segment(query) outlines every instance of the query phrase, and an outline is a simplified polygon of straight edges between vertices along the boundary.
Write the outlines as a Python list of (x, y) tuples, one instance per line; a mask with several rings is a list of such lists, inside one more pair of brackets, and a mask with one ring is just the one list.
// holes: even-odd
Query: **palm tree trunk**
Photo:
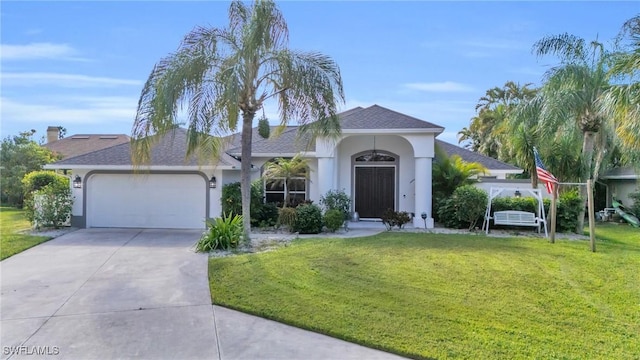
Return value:
[[(583, 138), (582, 157), (583, 161), (580, 178), (582, 183), (586, 183), (587, 179), (591, 179), (591, 165), (593, 157), (595, 134), (597, 133), (590, 131), (583, 131)], [(575, 232), (581, 234), (583, 230), (584, 226), (585, 209), (587, 202), (587, 198), (588, 190), (586, 185), (582, 185), (580, 188), (580, 196), (582, 200), (582, 205), (579, 212)]]
[(250, 212), (251, 192), (251, 158), (252, 136), (252, 125), (255, 113), (249, 112), (243, 112), (243, 125), (241, 137), (241, 194), (242, 204), (243, 228), (246, 240), (249, 240), (251, 232)]

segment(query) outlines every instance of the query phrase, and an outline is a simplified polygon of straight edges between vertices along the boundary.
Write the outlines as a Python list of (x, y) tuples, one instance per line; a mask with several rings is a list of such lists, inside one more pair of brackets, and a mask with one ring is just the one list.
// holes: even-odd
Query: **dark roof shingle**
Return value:
[[(186, 149), (187, 139), (186, 130), (179, 128), (160, 139), (152, 148), (150, 165), (155, 166), (172, 166), (199, 165), (197, 158), (193, 156), (188, 159), (186, 158), (187, 148)], [(129, 142), (63, 160), (54, 163), (58, 165), (132, 165), (131, 156), (131, 150), (130, 141)], [(220, 165), (239, 166), (239, 162), (229, 155), (224, 152), (220, 157), (218, 164)]]
[(440, 140), (436, 139), (436, 145), (446, 152), (448, 156), (457, 155), (467, 162), (476, 162), (481, 164), (491, 170), (523, 170), (510, 164), (505, 163), (496, 159), (489, 157), (483, 155), (463, 148)]
[(103, 149), (117, 145), (129, 142), (130, 140), (129, 136), (122, 134), (77, 134), (45, 144), (44, 147), (60, 155), (64, 158), (74, 157), (80, 155)]

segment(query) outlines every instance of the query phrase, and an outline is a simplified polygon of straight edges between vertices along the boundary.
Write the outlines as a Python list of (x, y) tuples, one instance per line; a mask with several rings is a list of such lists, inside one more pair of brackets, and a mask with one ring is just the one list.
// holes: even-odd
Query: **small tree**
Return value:
[(19, 207), (23, 207), (24, 196), (23, 187), (21, 182), (23, 178), (27, 173), (41, 169), (42, 165), (56, 161), (59, 157), (33, 140), (34, 130), (30, 130), (19, 134), (18, 136), (8, 137), (2, 141), (0, 152), (0, 162), (2, 165), (0, 180), (1, 198), (2, 203)]
[(350, 220), (351, 211), (351, 200), (347, 194), (342, 190), (332, 190), (334, 189), (328, 191), (325, 195), (320, 198), (320, 204), (322, 204), (325, 209), (325, 213), (331, 210), (337, 210), (341, 213), (343, 217), (343, 221)]
[(263, 178), (269, 183), (271, 187), (275, 187), (283, 185), (284, 189), (284, 202), (283, 207), (286, 207), (290, 201), (289, 196), (289, 184), (292, 179), (302, 177), (308, 180), (309, 174), (309, 169), (307, 160), (298, 155), (297, 155), (290, 159), (279, 158), (274, 161), (267, 163), (264, 171)]

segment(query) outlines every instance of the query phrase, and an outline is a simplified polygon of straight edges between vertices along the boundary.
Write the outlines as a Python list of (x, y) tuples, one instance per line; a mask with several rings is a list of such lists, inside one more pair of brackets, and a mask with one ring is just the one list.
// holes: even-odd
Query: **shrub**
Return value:
[(296, 217), (297, 213), (295, 208), (285, 207), (287, 208), (280, 208), (278, 211), (278, 218), (276, 226), (279, 227), (284, 225), (290, 229), (293, 229), (294, 224), (296, 221)]
[(325, 225), (329, 231), (334, 232), (340, 228), (344, 223), (345, 221), (343, 213), (337, 209), (332, 209), (325, 212), (324, 221)]
[(71, 215), (73, 201), (70, 189), (68, 183), (68, 179), (64, 178), (67, 180), (67, 184), (54, 182), (32, 193), (32, 201), (29, 203), (33, 210), (32, 214), (33, 218), (32, 222), (35, 228), (47, 227), (60, 228), (68, 221)]
[(446, 199), (442, 199), (438, 202), (437, 211), (439, 221), (444, 227), (449, 228), (457, 229), (464, 228), (465, 224), (459, 219), (456, 213), (456, 209), (452, 198), (448, 198)]
[(322, 214), (321, 209), (317, 205), (311, 204), (305, 204), (297, 207), (296, 210), (296, 218), (293, 224), (293, 231), (302, 234), (316, 234), (321, 232), (323, 227)]
[(471, 185), (465, 185), (457, 188), (454, 192), (452, 196), (453, 203), (456, 210), (456, 215), (459, 220), (465, 223), (469, 224), (469, 230), (475, 228), (478, 219), (482, 217), (486, 209), (488, 196), (486, 192), (483, 190)]
[(577, 190), (575, 189), (570, 191), (564, 192), (558, 197), (557, 207), (556, 230), (559, 232), (574, 232), (576, 228), (577, 224), (578, 215), (582, 207), (582, 202)]
[(466, 227), (470, 230), (476, 226), (478, 219), (482, 217), (486, 209), (488, 196), (486, 192), (471, 185), (465, 185), (459, 187), (455, 190), (450, 198), (440, 201), (438, 207), (438, 213), (440, 220), (446, 228), (462, 228)]
[[(242, 215), (241, 182), (235, 182), (233, 183), (225, 184), (222, 188), (221, 202), (222, 212), (224, 214), (237, 215)], [(263, 189), (261, 180), (256, 180), (251, 185), (251, 213), (252, 225), (266, 219), (260, 217), (258, 213), (262, 211), (263, 201)]]
[(71, 213), (72, 200), (69, 179), (65, 176), (56, 173), (52, 171), (34, 171), (24, 176), (22, 180), (24, 199), (24, 208), (27, 219), (36, 227), (48, 226), (59, 227), (67, 221)]
[(241, 241), (243, 236), (242, 216), (228, 214), (227, 216), (213, 219), (207, 219), (206, 223), (208, 228), (196, 245), (196, 251), (201, 252), (207, 252), (213, 250), (220, 249), (227, 250), (237, 248)]
[(275, 203), (265, 203), (263, 204), (256, 204), (254, 212), (254, 207), (252, 204), (252, 215), (251, 222), (252, 226), (258, 226), (262, 228), (270, 227), (275, 226), (277, 222), (279, 217), (279, 213), (278, 208)]
[(387, 230), (391, 230), (392, 228), (397, 226), (399, 229), (403, 228), (405, 224), (411, 221), (411, 218), (408, 212), (403, 211), (401, 212), (397, 212), (391, 209), (387, 209), (382, 215), (381, 219)]
[(320, 204), (322, 204), (326, 211), (334, 210), (338, 210), (343, 216), (343, 220), (350, 220), (351, 211), (350, 213), (351, 205), (351, 200), (347, 194), (342, 190), (332, 190), (334, 189), (328, 191), (325, 195), (320, 198)]

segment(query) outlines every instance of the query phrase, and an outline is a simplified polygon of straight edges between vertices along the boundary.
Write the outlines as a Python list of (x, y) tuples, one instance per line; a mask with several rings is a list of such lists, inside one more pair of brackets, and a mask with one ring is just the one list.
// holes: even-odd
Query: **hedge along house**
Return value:
[[(432, 165), (436, 138), (445, 128), (373, 104), (367, 108), (358, 107), (339, 114), (343, 132), (337, 140), (298, 138), (297, 127), (287, 127), (278, 137), (262, 138), (254, 128), (252, 151), (252, 180), (260, 179), (265, 163), (276, 158), (289, 158), (299, 153), (308, 160), (310, 171), (308, 178), (294, 179), (290, 193), (299, 200), (313, 200), (316, 204), (330, 189), (343, 190), (352, 198), (352, 211), (358, 212), (360, 218), (377, 220), (387, 208), (416, 214), (413, 225), (423, 227), (422, 213), (427, 213), (427, 227), (433, 227), (432, 204)], [(221, 186), (240, 180), (240, 151), (238, 134), (229, 137), (229, 146), (215, 164), (199, 164), (195, 158), (186, 159), (186, 130), (177, 129), (174, 133), (160, 140), (152, 150), (151, 163), (136, 174), (131, 161), (130, 143), (123, 144), (62, 160), (46, 166), (50, 169), (64, 169), (73, 174), (75, 200), (72, 215), (72, 225), (82, 227), (200, 228), (204, 228), (204, 218), (221, 216)], [(277, 202), (284, 201), (284, 189), (265, 187), (265, 200)]]

